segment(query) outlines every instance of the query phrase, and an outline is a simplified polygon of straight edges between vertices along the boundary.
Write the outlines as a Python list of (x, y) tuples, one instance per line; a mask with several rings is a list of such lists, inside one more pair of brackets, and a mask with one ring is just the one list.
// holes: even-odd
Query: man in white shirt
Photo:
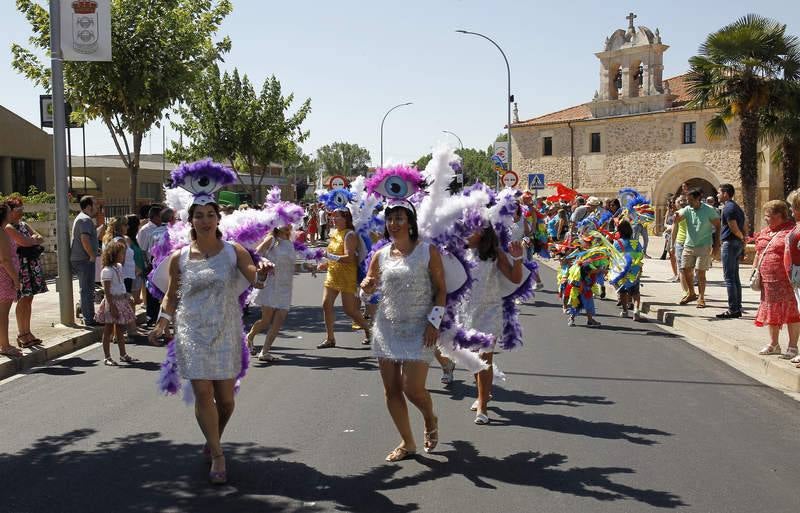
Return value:
[(327, 233), (328, 213), (324, 207), (324, 205), (321, 205), (318, 211), (318, 229), (321, 242), (327, 239)]
[(145, 225), (141, 227), (136, 237), (139, 246), (145, 254), (145, 261), (149, 267), (150, 262), (150, 257), (149, 252), (152, 240), (152, 233), (157, 227), (161, 225), (161, 206), (154, 205), (149, 208), (148, 215), (149, 220)]

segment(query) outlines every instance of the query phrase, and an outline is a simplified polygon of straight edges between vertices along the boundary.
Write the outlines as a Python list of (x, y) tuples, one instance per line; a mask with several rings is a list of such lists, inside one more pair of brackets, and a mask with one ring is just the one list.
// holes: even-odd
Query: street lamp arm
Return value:
[(495, 46), (500, 52), (504, 59), (507, 69), (508, 81), (510, 85), (510, 65), (506, 55), (500, 46), (492, 39), (485, 35), (475, 32), (459, 29), (455, 32), (459, 33), (478, 36), (487, 40)]
[(414, 102), (407, 102), (396, 105), (388, 110), (384, 116), (381, 123), (380, 136), (380, 167), (383, 167), (383, 134), (384, 124), (387, 117), (392, 111), (398, 108), (403, 106), (412, 105)]
[(453, 132), (447, 130), (443, 130), (443, 133), (446, 133), (454, 136), (459, 142), (461, 150), (465, 149), (464, 148), (463, 143), (461, 139), (458, 135)]

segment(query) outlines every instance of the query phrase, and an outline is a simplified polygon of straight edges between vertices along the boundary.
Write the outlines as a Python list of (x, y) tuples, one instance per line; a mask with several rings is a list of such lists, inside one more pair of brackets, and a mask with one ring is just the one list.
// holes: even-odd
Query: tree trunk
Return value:
[(782, 148), (783, 156), (782, 161), (784, 197), (788, 197), (789, 193), (795, 190), (798, 186), (798, 178), (800, 175), (800, 142), (789, 137), (785, 137), (782, 144)]
[(140, 154), (143, 137), (143, 133), (133, 133), (133, 155), (130, 161), (129, 169), (130, 175), (129, 208), (131, 213), (138, 213), (137, 201), (138, 185), (138, 173), (140, 165)]
[(740, 117), (741, 124), (739, 137), (740, 149), (740, 176), (742, 187), (743, 208), (746, 219), (746, 235), (753, 234), (755, 227), (755, 215), (758, 172), (758, 138), (759, 124), (757, 114), (753, 112), (746, 112)]

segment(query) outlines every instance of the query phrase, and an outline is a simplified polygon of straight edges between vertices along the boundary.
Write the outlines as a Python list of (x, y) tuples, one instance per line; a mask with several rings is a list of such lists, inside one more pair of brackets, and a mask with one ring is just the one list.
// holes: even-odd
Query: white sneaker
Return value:
[(619, 317), (624, 318), (628, 318), (628, 312), (625, 310), (624, 310), (620, 312)]
[(642, 320), (642, 317), (640, 312), (638, 311), (634, 311), (633, 315), (633, 319), (636, 321), (638, 321)]
[(568, 325), (569, 327), (573, 327), (577, 324), (575, 324), (575, 320), (574, 316), (570, 316), (568, 321)]

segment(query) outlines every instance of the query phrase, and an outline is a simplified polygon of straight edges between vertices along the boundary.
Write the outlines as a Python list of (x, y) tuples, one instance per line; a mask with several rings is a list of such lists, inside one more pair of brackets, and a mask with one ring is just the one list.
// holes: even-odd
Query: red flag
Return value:
[(556, 188), (556, 194), (545, 198), (550, 202), (563, 201), (570, 202), (574, 201), (575, 198), (581, 194), (577, 191), (571, 188), (570, 188), (559, 182), (552, 183), (548, 183), (547, 186)]

